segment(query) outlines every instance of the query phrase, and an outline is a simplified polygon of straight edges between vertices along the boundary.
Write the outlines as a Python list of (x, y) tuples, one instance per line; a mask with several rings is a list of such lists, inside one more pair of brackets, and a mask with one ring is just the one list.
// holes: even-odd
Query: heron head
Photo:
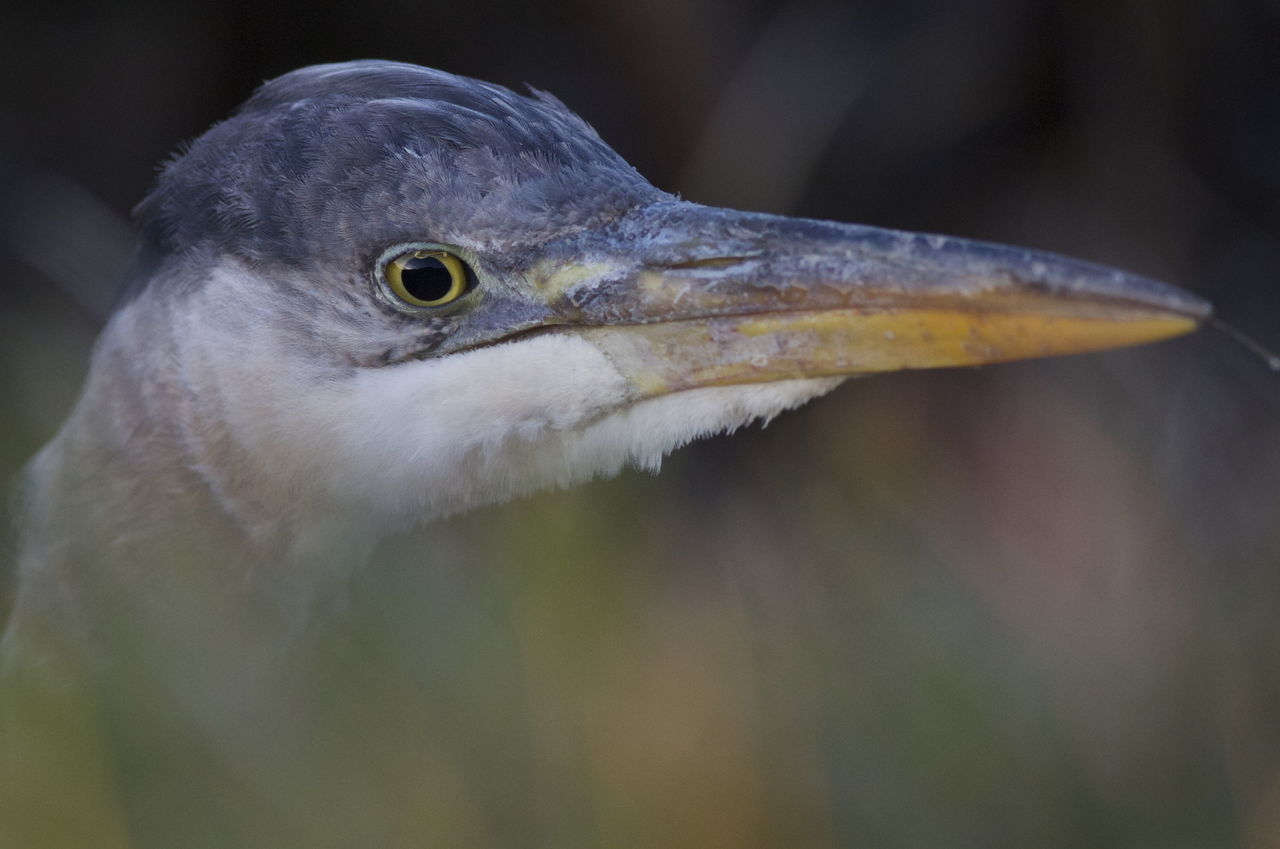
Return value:
[(355, 62), (302, 69), (266, 84), (235, 115), (212, 128), (165, 168), (156, 188), (139, 208), (144, 244), (132, 297), (113, 324), (116, 348), (164, 350), (184, 402), (179, 428), (193, 464), (216, 476), (232, 510), (238, 490), (255, 491), (254, 502), (317, 503), (405, 520), (425, 519), (544, 487), (615, 472), (628, 463), (654, 468), (665, 452), (691, 439), (770, 416), (830, 389), (848, 375), (907, 368), (964, 365), (1091, 350), (1157, 339), (1188, 331), (1207, 314), (1203, 302), (1160, 283), (1047, 254), (947, 238), (709, 208), (687, 203), (653, 187), (558, 101), (406, 64)]

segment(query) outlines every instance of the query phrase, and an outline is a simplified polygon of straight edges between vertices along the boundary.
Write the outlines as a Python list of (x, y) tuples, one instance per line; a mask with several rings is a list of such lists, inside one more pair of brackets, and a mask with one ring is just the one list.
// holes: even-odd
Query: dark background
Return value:
[[(344, 798), (348, 819), (399, 823), (385, 845), (512, 846), (1280, 847), (1280, 377), (1215, 330), (1157, 346), (1067, 360), (865, 379), (769, 426), (681, 450), (657, 479), (639, 474), (480, 512), (387, 543), (374, 566), (353, 579), (349, 609), (318, 641), (350, 712), (326, 775), (360, 753), (353, 717), (368, 709), (403, 736), (376, 785)], [(1213, 300), (1219, 315), (1273, 349), (1280, 347), (1280, 2), (1109, 2), (746, 2), (682, 0), (533, 3), (314, 3), (32, 3), (4, 6), (0, 40), (0, 393), (0, 474), (13, 474), (69, 410), (129, 250), (128, 211), (149, 187), (156, 163), (232, 109), (263, 80), (308, 63), (372, 57), (405, 60), (560, 96), (657, 185), (699, 202), (967, 236), (1055, 250), (1163, 278)], [(283, 796), (263, 807), (303, 833), (325, 813)]]

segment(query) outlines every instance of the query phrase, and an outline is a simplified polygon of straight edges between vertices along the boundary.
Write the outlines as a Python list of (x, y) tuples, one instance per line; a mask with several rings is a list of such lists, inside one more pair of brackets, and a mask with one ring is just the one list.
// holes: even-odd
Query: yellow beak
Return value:
[(1046, 253), (958, 239), (723, 210), (672, 202), (639, 211), (602, 230), (591, 231), (550, 246), (532, 281), (551, 305), (556, 323), (570, 325), (614, 360), (639, 395), (648, 396), (703, 386), (989, 363), (1086, 352), (1159, 340), (1191, 331), (1211, 313), (1207, 302), (1155, 281)]

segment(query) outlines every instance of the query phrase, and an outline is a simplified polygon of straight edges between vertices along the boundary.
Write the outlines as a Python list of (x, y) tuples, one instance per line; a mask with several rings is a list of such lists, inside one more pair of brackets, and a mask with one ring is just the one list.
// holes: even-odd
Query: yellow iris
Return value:
[(443, 250), (418, 249), (405, 252), (389, 260), (384, 269), (386, 280), (391, 291), (397, 298), (406, 304), (417, 307), (437, 307), (446, 305), (458, 299), (469, 290), (469, 277), (466, 266), (459, 258)]

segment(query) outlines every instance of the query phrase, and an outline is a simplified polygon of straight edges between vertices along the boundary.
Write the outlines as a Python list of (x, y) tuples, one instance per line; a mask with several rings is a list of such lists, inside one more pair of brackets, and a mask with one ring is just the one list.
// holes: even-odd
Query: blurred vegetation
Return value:
[[(246, 709), (246, 743), (289, 753), (292, 770), (235, 773), (233, 756), (194, 762), (186, 785), (153, 795), (184, 804), (151, 811), (145, 750), (128, 753), (123, 774), (100, 762), (93, 713), (49, 719), (84, 732), (62, 751), (150, 818), (130, 827), (73, 794), (28, 781), (63, 818), (65, 845), (567, 847), (1280, 847), (1280, 383), (1260, 364), (1208, 330), (1184, 341), (1071, 360), (853, 381), (830, 397), (769, 425), (681, 450), (657, 478), (639, 474), (477, 512), (389, 541), (303, 639), (288, 690), (304, 709), (261, 732)], [(1262, 0), (1144, 2), (707, 0), (414, 3), (151, 4), (122, 1), (6, 8), (0, 126), (4, 309), (0, 314), (0, 471), (11, 475), (53, 432), (73, 401), (126, 247), (121, 223), (164, 155), (233, 108), (259, 81), (303, 64), (375, 55), (555, 92), (658, 185), (702, 202), (972, 236), (1056, 250), (1166, 278), (1214, 300), (1222, 315), (1275, 349), (1280, 341), (1280, 5)]]

